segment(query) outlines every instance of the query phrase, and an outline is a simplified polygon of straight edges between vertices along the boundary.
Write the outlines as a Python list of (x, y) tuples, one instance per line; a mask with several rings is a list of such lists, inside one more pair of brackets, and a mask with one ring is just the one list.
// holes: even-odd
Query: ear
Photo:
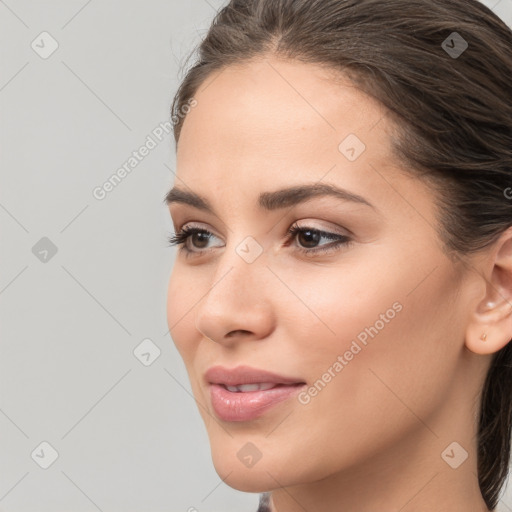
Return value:
[(477, 302), (471, 315), (466, 334), (466, 347), (471, 351), (478, 354), (492, 354), (505, 347), (512, 337), (512, 228), (508, 228), (492, 246), (492, 248), (480, 262), (480, 268), (483, 272), (481, 276), (484, 281), (484, 292)]

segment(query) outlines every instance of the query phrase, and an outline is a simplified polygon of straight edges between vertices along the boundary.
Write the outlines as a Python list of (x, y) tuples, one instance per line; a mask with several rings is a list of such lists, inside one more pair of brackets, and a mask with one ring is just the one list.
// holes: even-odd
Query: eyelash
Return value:
[[(336, 243), (330, 244), (326, 247), (311, 249), (307, 249), (299, 247), (296, 249), (302, 253), (308, 255), (324, 254), (334, 252), (344, 247), (348, 247), (353, 241), (348, 236), (324, 231), (315, 228), (292, 225), (287, 232), (287, 241), (290, 241), (299, 233), (311, 232), (322, 236), (326, 238), (336, 240)], [(214, 235), (209, 231), (204, 229), (191, 227), (185, 227), (177, 232), (176, 234), (168, 237), (168, 246), (182, 245), (179, 250), (185, 252), (186, 258), (190, 255), (203, 253), (209, 250), (198, 250), (194, 251), (189, 249), (185, 244), (187, 239), (191, 236), (197, 233), (203, 233), (209, 235)]]

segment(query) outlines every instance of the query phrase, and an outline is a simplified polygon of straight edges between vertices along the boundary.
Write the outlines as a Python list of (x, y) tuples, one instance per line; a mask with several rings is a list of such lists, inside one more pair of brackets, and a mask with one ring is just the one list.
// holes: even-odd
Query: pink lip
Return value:
[(215, 366), (208, 369), (205, 374), (205, 378), (208, 383), (219, 384), (223, 384), (231, 386), (235, 386), (244, 384), (265, 383), (288, 384), (292, 384), (305, 383), (301, 378), (292, 378), (283, 376), (263, 370), (258, 369), (247, 366), (239, 366), (232, 369), (228, 369), (221, 366)]
[[(210, 368), (204, 376), (208, 382), (212, 406), (217, 416), (223, 421), (250, 421), (262, 415), (270, 408), (298, 393), (305, 383), (299, 379), (285, 377), (269, 372), (245, 366), (240, 366), (230, 370), (218, 366)], [(255, 383), (276, 383), (276, 387), (270, 389), (245, 392), (231, 392), (224, 386), (235, 386)]]

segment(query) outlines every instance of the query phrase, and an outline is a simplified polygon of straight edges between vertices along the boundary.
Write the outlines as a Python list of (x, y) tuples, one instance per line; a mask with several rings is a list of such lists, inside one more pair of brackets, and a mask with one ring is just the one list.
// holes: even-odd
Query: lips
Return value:
[(305, 383), (298, 378), (285, 377), (274, 373), (245, 366), (239, 366), (233, 369), (228, 369), (218, 366), (209, 369), (205, 374), (205, 378), (208, 385), (211, 403), (214, 411), (221, 420), (235, 422), (251, 421), (261, 416), (267, 411), (279, 404), (283, 403), (298, 393)]
[(253, 384), (268, 385), (268, 384), (277, 385), (289, 385), (304, 384), (305, 382), (299, 378), (287, 377), (263, 370), (254, 368), (247, 366), (239, 366), (232, 369), (228, 369), (221, 366), (215, 366), (208, 369), (205, 375), (206, 383), (235, 387)]

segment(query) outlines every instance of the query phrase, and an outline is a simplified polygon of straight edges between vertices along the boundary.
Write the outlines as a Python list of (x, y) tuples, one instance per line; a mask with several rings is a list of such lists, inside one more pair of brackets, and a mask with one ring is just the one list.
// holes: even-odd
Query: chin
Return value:
[[(245, 463), (244, 455), (252, 452), (249, 442), (240, 454), (239, 448), (234, 449), (227, 444), (212, 449), (212, 459), (215, 470), (221, 479), (229, 486), (241, 492), (254, 493), (259, 493), (272, 490), (280, 486), (280, 484), (287, 484), (286, 477), (289, 472), (274, 460), (267, 459), (263, 456), (254, 463), (255, 458), (251, 461), (249, 457)], [(274, 451), (272, 459), (279, 455)], [(256, 453), (252, 454), (257, 457)]]
[(225, 484), (234, 489), (246, 493), (260, 493), (269, 492), (284, 486), (286, 487), (294, 485), (301, 482), (294, 479), (292, 475), (282, 472), (269, 470), (263, 466), (258, 469), (254, 468), (245, 470), (239, 468), (232, 470), (232, 472), (224, 470), (224, 465), (221, 465), (223, 469), (220, 472), (215, 465), (218, 476), (223, 480)]
[(319, 468), (309, 465), (305, 465), (304, 459), (290, 459), (289, 453), (279, 451), (277, 445), (271, 452), (268, 448), (264, 450), (269, 456), (262, 455), (260, 459), (251, 466), (246, 466), (240, 459), (247, 453), (251, 453), (251, 448), (246, 447), (239, 458), (240, 446), (245, 446), (243, 442), (238, 444), (234, 438), (234, 443), (225, 442), (216, 446), (212, 444), (212, 459), (214, 467), (218, 475), (228, 486), (241, 492), (254, 493), (259, 493), (272, 491), (283, 486), (291, 486), (315, 480), (324, 476)]
[(225, 474), (217, 472), (220, 478), (223, 479), (224, 483), (230, 487), (241, 492), (248, 493), (261, 493), (270, 491), (278, 487), (275, 480), (271, 478), (268, 474), (263, 474), (260, 472), (255, 474), (250, 472), (244, 474), (240, 470), (238, 473), (234, 471), (225, 478)]

